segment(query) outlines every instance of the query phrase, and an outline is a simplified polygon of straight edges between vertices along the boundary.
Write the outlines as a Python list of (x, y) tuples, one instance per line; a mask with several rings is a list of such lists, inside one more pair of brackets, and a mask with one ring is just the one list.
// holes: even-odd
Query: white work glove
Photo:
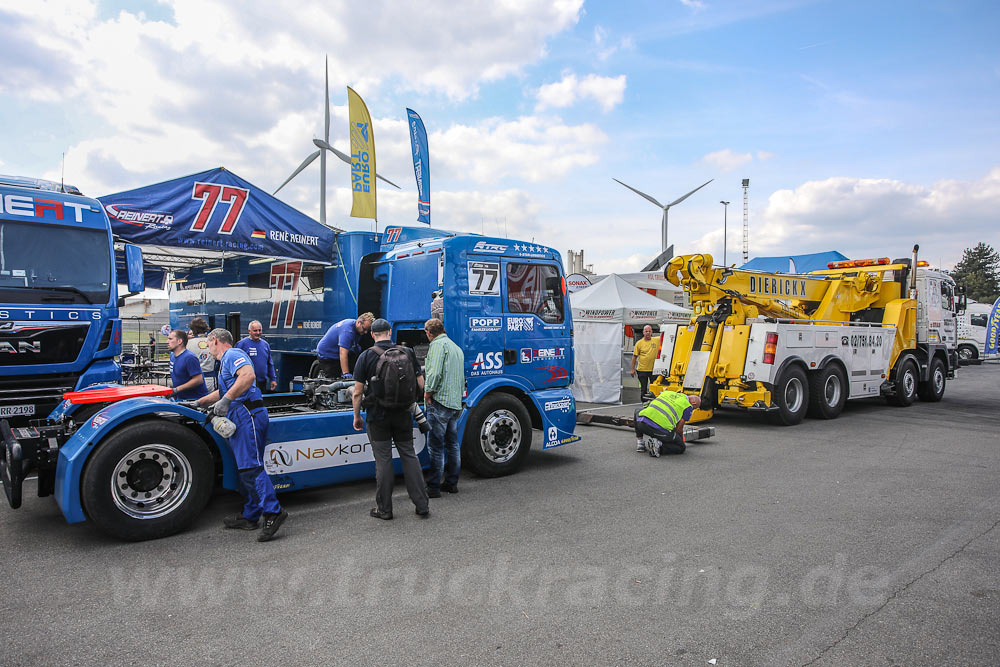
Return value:
[(232, 400), (224, 395), (219, 401), (213, 404), (211, 409), (216, 416), (225, 416), (228, 412)]

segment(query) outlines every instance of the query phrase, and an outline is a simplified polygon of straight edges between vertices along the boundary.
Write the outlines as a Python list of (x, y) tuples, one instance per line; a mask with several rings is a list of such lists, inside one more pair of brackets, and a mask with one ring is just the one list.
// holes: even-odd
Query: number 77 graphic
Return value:
[(271, 264), (270, 287), (274, 292), (272, 312), (269, 327), (279, 327), (282, 301), (287, 301), (286, 314), (280, 328), (287, 328), (293, 325), (297, 296), (299, 279), (302, 268), (302, 262), (289, 262), (278, 264)]
[(249, 196), (249, 189), (215, 183), (195, 182), (191, 199), (202, 200), (202, 204), (189, 231), (200, 232), (205, 231), (219, 201), (231, 204), (218, 233), (228, 235), (232, 234), (239, 220)]

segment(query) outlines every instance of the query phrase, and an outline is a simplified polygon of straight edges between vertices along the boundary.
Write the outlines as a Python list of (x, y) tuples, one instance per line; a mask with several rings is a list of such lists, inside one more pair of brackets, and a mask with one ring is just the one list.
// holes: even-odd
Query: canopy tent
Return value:
[(574, 293), (570, 296), (574, 322), (574, 395), (578, 401), (606, 403), (618, 403), (621, 399), (622, 377), (622, 354), (626, 347), (624, 335), (626, 325), (632, 326), (687, 321), (691, 311), (666, 302), (633, 286), (616, 274), (611, 274), (597, 284)]
[(785, 256), (763, 257), (755, 257), (739, 268), (743, 269), (754, 270), (772, 273), (794, 273), (803, 274), (818, 270), (827, 269), (827, 263), (848, 259), (848, 257), (837, 251), (828, 251), (819, 253)]
[(147, 263), (174, 270), (214, 263), (227, 256), (244, 255), (293, 259), (325, 264), (332, 262), (336, 229), (321, 224), (224, 168), (214, 169), (120, 193), (99, 197), (110, 219), (113, 232), (120, 240), (142, 246)]

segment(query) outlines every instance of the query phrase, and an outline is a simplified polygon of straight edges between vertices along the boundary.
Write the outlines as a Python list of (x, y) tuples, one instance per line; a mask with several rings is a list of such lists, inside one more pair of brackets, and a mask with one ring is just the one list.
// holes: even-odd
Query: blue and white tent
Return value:
[(850, 259), (838, 251), (827, 251), (818, 253), (785, 256), (763, 257), (755, 257), (739, 268), (774, 273), (792, 273), (803, 274), (818, 270), (827, 269), (827, 264), (831, 262)]
[(123, 241), (144, 246), (147, 255), (156, 255), (165, 266), (187, 264), (194, 258), (242, 255), (294, 259), (326, 264), (332, 263), (335, 230), (316, 221), (224, 168), (220, 167), (141, 188), (99, 197), (110, 219), (114, 234)]

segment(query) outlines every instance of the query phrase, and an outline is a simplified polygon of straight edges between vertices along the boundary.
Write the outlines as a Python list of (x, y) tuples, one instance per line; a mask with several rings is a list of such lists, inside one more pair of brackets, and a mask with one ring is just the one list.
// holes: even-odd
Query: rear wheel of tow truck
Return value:
[(937, 402), (941, 400), (945, 392), (946, 380), (945, 366), (939, 357), (934, 357), (931, 362), (929, 376), (928, 380), (919, 383), (918, 388), (918, 394), (921, 400), (927, 402)]
[(794, 365), (786, 368), (772, 389), (772, 403), (778, 408), (769, 414), (772, 421), (777, 424), (788, 426), (799, 424), (805, 416), (809, 402), (809, 391), (805, 371), (798, 366)]
[(967, 344), (962, 344), (958, 346), (957, 351), (959, 358), (964, 361), (978, 359), (979, 355), (978, 349), (975, 345)]
[(887, 402), (891, 405), (901, 407), (905, 407), (911, 405), (917, 397), (918, 377), (918, 369), (916, 363), (911, 359), (906, 359), (897, 369), (893, 383), (894, 395), (887, 397)]
[(214, 481), (214, 462), (208, 447), (198, 436), (184, 426), (168, 422), (142, 421), (119, 429), (99, 444), (85, 467), (81, 482), (81, 494), (84, 508), (88, 516), (101, 531), (125, 541), (141, 541), (168, 536), (187, 528), (207, 504)]
[(836, 364), (831, 364), (825, 368), (811, 373), (809, 379), (809, 404), (808, 415), (813, 418), (826, 419), (833, 419), (838, 417), (842, 411), (848, 394), (848, 388), (846, 376), (843, 370)]
[(514, 473), (523, 465), (530, 449), (532, 434), (530, 415), (522, 403), (514, 397), (503, 393), (495, 393), (487, 396), (474, 408), (466, 425), (461, 456), (463, 465), (482, 477), (498, 477)]

